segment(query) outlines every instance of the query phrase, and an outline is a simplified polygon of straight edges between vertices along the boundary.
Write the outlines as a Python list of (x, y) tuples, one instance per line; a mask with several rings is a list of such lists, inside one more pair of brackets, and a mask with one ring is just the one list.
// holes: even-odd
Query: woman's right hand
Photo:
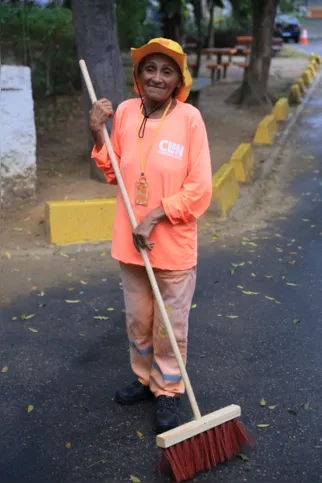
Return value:
[(90, 127), (91, 131), (101, 130), (108, 118), (112, 117), (114, 113), (113, 109), (112, 104), (108, 99), (103, 98), (95, 102), (90, 112)]

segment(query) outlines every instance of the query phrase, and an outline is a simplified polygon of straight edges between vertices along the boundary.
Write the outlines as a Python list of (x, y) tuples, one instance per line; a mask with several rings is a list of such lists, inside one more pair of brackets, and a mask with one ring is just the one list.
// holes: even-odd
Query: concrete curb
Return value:
[(245, 218), (252, 209), (254, 205), (260, 201), (263, 189), (263, 184), (267, 179), (276, 165), (282, 153), (286, 143), (297, 122), (314, 92), (316, 87), (322, 78), (322, 71), (315, 78), (302, 101), (298, 106), (292, 115), (284, 130), (278, 138), (268, 157), (263, 164), (259, 178), (251, 185), (250, 185), (246, 196), (241, 196), (237, 201), (226, 220), (237, 218), (241, 212)]

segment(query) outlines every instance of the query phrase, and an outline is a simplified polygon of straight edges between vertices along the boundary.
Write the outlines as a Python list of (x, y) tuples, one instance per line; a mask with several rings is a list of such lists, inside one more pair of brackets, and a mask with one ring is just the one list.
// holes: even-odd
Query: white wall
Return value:
[(27, 66), (0, 66), (0, 190), (0, 207), (21, 203), (24, 199), (32, 198), (35, 194), (36, 182), (36, 136), (30, 70)]

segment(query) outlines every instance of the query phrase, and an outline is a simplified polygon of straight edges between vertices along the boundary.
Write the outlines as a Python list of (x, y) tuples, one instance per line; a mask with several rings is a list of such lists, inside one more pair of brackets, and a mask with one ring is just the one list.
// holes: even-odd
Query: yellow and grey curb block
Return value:
[(50, 243), (55, 244), (63, 244), (80, 243), (100, 241), (108, 241), (112, 239), (112, 232), (116, 206), (116, 198), (110, 198), (108, 199), (97, 199), (81, 201), (61, 201), (47, 202), (45, 208), (45, 222), (49, 232)]
[(236, 179), (233, 166), (226, 163), (220, 167), (218, 171), (213, 175), (212, 181), (213, 193), (212, 197), (214, 202), (218, 205), (220, 215), (224, 217), (228, 215), (229, 212), (239, 197), (240, 191), (239, 185)]
[(277, 121), (284, 121), (288, 119), (290, 112), (290, 107), (287, 98), (283, 97), (278, 100), (275, 105), (272, 113), (276, 120)]
[(235, 177), (238, 182), (247, 182), (250, 178), (251, 172), (254, 165), (254, 158), (251, 145), (250, 143), (242, 143), (234, 152), (230, 160), (230, 164), (233, 166)]
[(298, 78), (300, 79), (297, 79), (296, 83), (298, 86), (300, 90), (300, 94), (304, 94), (306, 90), (305, 84), (303, 80), (303, 78)]
[(265, 145), (270, 145), (274, 143), (277, 132), (277, 125), (275, 117), (272, 115), (268, 115), (261, 121), (257, 129), (254, 140), (254, 144)]
[(312, 63), (310, 65), (309, 63), (308, 69), (311, 73), (312, 74), (312, 78), (314, 78), (316, 75), (316, 71)]
[(309, 69), (307, 69), (303, 72), (302, 76), (303, 82), (304, 80), (305, 85), (308, 85), (312, 83), (313, 79), (311, 72)]
[(301, 96), (301, 92), (300, 88), (299, 83), (292, 85), (290, 91), (290, 100), (292, 104), (297, 104), (301, 103), (302, 98)]

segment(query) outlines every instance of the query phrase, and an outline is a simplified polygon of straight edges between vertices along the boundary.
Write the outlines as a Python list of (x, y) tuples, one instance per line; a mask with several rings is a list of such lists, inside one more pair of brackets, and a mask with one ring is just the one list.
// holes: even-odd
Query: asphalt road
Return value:
[[(299, 199), (291, 212), (272, 218), (264, 229), (233, 237), (201, 240), (197, 289), (191, 314), (188, 370), (203, 414), (232, 403), (241, 404), (243, 421), (256, 438), (255, 448), (247, 452), (250, 461), (235, 459), (211, 472), (195, 477), (197, 482), (248, 483), (317, 483), (322, 480), (322, 386), (321, 381), (322, 359), (321, 297), (322, 289), (322, 155), (321, 140), (322, 118), (322, 83), (306, 109), (286, 148), (294, 154), (292, 164), (296, 177), (284, 192)], [(93, 271), (87, 259), (86, 279), (71, 286), (62, 281), (43, 293), (34, 290), (28, 297), (19, 295), (1, 311), (0, 330), (0, 367), (9, 369), (0, 373), (0, 410), (1, 418), (0, 483), (117, 483), (135, 481), (158, 483), (169, 481), (153, 471), (159, 455), (151, 428), (153, 405), (149, 403), (135, 407), (118, 407), (113, 400), (114, 391), (121, 385), (132, 380), (128, 362), (128, 348), (123, 311), (122, 290), (117, 272), (106, 269), (106, 278), (102, 278), (102, 271)], [(183, 414), (187, 421), (191, 415), (188, 404), (184, 399)], [(20, 314), (35, 315), (27, 320), (20, 320)], [(269, 424), (266, 428), (258, 429), (257, 424)], [(75, 254), (74, 265), (80, 262)], [(259, 404), (264, 397), (266, 406)], [(72, 304), (66, 300), (80, 300)]]
[[(317, 55), (322, 55), (322, 39), (319, 39), (315, 40), (309, 40), (309, 44), (308, 45), (294, 44), (296, 43), (290, 44), (299, 50), (309, 54), (313, 52)], [(322, 21), (321, 23), (321, 36), (322, 34)]]

